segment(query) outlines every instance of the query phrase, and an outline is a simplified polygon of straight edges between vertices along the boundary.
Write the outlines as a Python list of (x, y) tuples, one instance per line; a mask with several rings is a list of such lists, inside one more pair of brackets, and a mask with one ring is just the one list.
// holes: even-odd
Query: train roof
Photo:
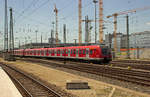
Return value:
[(41, 50), (54, 49), (60, 49), (71, 48), (69, 49), (78, 48), (92, 48), (103, 47), (105, 45), (89, 45), (87, 46), (73, 46), (67, 47), (63, 47), (49, 48), (42, 48), (28, 49), (24, 49), (14, 50), (16, 51), (20, 51), (25, 50), (26, 51), (37, 50)]

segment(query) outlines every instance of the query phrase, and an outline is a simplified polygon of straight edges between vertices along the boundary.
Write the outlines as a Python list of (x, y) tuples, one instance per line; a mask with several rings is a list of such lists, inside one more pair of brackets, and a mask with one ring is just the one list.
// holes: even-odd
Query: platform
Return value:
[(14, 84), (9, 77), (1, 67), (0, 68), (0, 97), (23, 97), (15, 86)]

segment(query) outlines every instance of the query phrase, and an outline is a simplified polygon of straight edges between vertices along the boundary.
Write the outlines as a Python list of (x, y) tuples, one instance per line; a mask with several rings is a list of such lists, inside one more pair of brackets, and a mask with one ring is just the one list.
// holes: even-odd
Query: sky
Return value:
[[(8, 19), (9, 17), (9, 8), (11, 7), (13, 8), (14, 24), (15, 44), (18, 45), (20, 39), (21, 44), (25, 44), (25, 39), (27, 43), (34, 42), (36, 41), (36, 35), (35, 31), (38, 30), (38, 42), (40, 42), (40, 37), (42, 34), (43, 38), (43, 42), (47, 42), (49, 37), (50, 37), (50, 33), (53, 28), (52, 22), (55, 21), (54, 4), (58, 9), (58, 23), (59, 39), (63, 40), (63, 24), (67, 24), (67, 42), (74, 42), (74, 39), (78, 39), (78, 0), (8, 0)], [(111, 33), (112, 33), (114, 29), (113, 26), (113, 18), (106, 18), (106, 16), (111, 15), (111, 14), (124, 11), (138, 8), (142, 8), (148, 6), (150, 7), (150, 0), (103, 0), (104, 17), (104, 21), (108, 21), (103, 24), (107, 28), (105, 29), (104, 30), (104, 34)], [(135, 32), (150, 31), (150, 9), (142, 11), (138, 11), (135, 13), (130, 13), (129, 16), (129, 20), (130, 34)], [(94, 7), (93, 0), (82, 0), (82, 20), (87, 14), (89, 17), (89, 19), (94, 20)], [(3, 43), (4, 23), (4, 0), (0, 0), (0, 48), (3, 48)], [(124, 33), (125, 35), (126, 31), (126, 20), (125, 15), (120, 15), (122, 16), (118, 16), (118, 28), (117, 32)], [(94, 41), (94, 22), (92, 22), (91, 25), (93, 28), (91, 32), (91, 37), (93, 43)], [(82, 32), (83, 30), (82, 36), (83, 40), (81, 41), (84, 41), (85, 27), (84, 29), (85, 24), (83, 22), (82, 25)], [(98, 14), (98, 9), (97, 12), (97, 18), (99, 17)], [(97, 10), (98, 8), (98, 3), (97, 5)], [(97, 27), (97, 31), (98, 33), (98, 29)]]

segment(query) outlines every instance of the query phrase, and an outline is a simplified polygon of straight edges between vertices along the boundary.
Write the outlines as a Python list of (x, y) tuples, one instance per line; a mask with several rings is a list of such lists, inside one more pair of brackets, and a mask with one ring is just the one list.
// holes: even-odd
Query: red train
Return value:
[(108, 62), (112, 60), (111, 51), (110, 49), (105, 46), (95, 45), (91, 46), (80, 46), (66, 47), (62, 47), (50, 48), (46, 48), (30, 49), (23, 49), (15, 50), (14, 53), (15, 56), (24, 56), (31, 57), (29, 56), (34, 57), (44, 57), (55, 58), (76, 59), (80, 60), (95, 61), (104, 62), (102, 61)]

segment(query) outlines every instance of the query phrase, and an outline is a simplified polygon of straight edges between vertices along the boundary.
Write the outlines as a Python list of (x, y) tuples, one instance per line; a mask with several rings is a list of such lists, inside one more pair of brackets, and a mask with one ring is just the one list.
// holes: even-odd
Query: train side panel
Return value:
[(69, 47), (65, 47), (49, 48), (45, 48), (33, 49), (19, 50), (15, 50), (15, 55), (20, 56), (26, 56), (30, 57), (28, 56), (37, 57), (45, 57), (60, 58), (76, 59), (89, 60), (94, 60), (99, 61), (106, 60), (111, 61), (111, 55), (110, 50), (106, 47), (102, 47), (98, 45), (94, 45), (96, 46), (83, 46)]

